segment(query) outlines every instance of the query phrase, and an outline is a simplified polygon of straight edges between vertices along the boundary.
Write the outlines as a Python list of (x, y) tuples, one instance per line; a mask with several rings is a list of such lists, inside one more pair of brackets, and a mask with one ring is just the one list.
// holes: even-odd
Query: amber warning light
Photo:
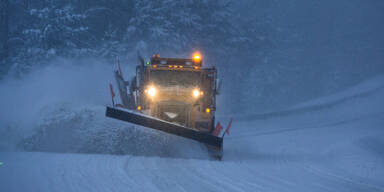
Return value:
[(199, 53), (195, 53), (193, 56), (193, 60), (196, 62), (200, 62), (201, 60), (201, 55)]

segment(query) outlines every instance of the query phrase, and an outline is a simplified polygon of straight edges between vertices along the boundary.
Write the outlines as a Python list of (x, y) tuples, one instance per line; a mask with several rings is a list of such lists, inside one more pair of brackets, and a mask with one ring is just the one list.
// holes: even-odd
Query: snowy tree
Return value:
[[(0, 64), (5, 61), (8, 57), (8, 49), (9, 31), (8, 27), (9, 25), (9, 4), (8, 0), (1, 0), (0, 3)], [(9, 67), (5, 67), (7, 68), (5, 69), (0, 68), (0, 77), (7, 69)]]
[(52, 57), (59, 56), (68, 57), (79, 56), (86, 52), (88, 35), (87, 32), (88, 28), (83, 23), (83, 21), (86, 17), (82, 14), (75, 13), (74, 8), (70, 6), (59, 7), (52, 6), (39, 9), (29, 9), (30, 23), (22, 32), (22, 38), (24, 41), (24, 45), (21, 50), (18, 50), (17, 61), (14, 61), (22, 68), (28, 68), (33, 64)]
[(9, 6), (8, 0), (1, 0), (0, 3), (0, 61), (3, 59), (7, 58), (8, 54), (8, 32), (9, 34), (8, 27), (8, 18)]
[(77, 49), (85, 47), (85, 37), (87, 29), (88, 28), (83, 25), (82, 21), (85, 17), (84, 15), (75, 13), (73, 8), (69, 6), (65, 6), (67, 7), (59, 8), (54, 7), (39, 9), (41, 10), (33, 9), (29, 12), (33, 18), (37, 20), (36, 24), (30, 28), (24, 30), (25, 36), (31, 39), (30, 43), (37, 44), (44, 50), (42, 51), (48, 51), (49, 54), (56, 54), (56, 49), (67, 50)]
[(14, 62), (18, 67), (25, 68), (37, 64), (44, 60), (58, 56), (66, 57), (83, 56), (102, 57), (111, 59), (117, 56), (127, 56), (144, 47), (149, 54), (161, 51), (166, 51), (174, 56), (182, 56), (191, 53), (195, 48), (207, 55), (211, 55), (226, 61), (224, 57), (229, 50), (240, 49), (250, 40), (244, 30), (233, 22), (233, 13), (231, 1), (210, 0), (188, 0), (184, 1), (162, 0), (115, 0), (111, 1), (103, 0), (87, 1), (47, 0), (42, 2), (23, 1), (18, 3), (27, 14), (18, 20), (16, 31), (22, 31), (14, 34), (15, 39), (22, 39), (20, 46), (12, 50)]
[(223, 49), (228, 46), (235, 39), (237, 34), (233, 26), (230, 22), (231, 11), (229, 2), (215, 0), (210, 1), (196, 0), (176, 1), (168, 0), (145, 0), (141, 1), (136, 1), (135, 8), (135, 14), (130, 20), (130, 24), (127, 30), (128, 31), (127, 40), (131, 42), (146, 42), (156, 50), (167, 48), (168, 49), (182, 51), (193, 48), (202, 47), (208, 49), (212, 47), (219, 46)]

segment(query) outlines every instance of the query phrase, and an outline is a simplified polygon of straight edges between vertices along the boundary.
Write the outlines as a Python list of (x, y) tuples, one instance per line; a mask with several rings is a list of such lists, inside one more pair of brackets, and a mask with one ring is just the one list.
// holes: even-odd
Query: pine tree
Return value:
[(67, 57), (82, 56), (87, 50), (87, 40), (89, 37), (87, 33), (88, 28), (83, 23), (86, 16), (82, 14), (75, 13), (74, 8), (69, 6), (58, 7), (54, 5), (38, 9), (29, 9), (30, 25), (23, 30), (22, 37), (24, 40), (24, 46), (19, 50), (18, 50), (15, 63), (18, 63), (21, 70), (27, 70), (33, 65), (50, 58), (58, 56)]
[(9, 67), (9, 63), (7, 61), (9, 53), (8, 40), (9, 42), (9, 4), (8, 0), (0, 0), (0, 78), (7, 72)]
[(155, 49), (159, 50), (164, 48), (172, 50), (177, 50), (181, 52), (191, 48), (202, 47), (208, 48), (220, 45), (228, 47), (237, 34), (233, 26), (230, 22), (231, 12), (229, 3), (223, 3), (223, 1), (214, 0), (210, 1), (198, 0), (174, 1), (170, 0), (143, 0), (141, 1), (136, 1), (135, 8), (135, 14), (130, 20), (127, 38), (129, 41), (140, 42), (145, 42)]
[(1, 0), (0, 3), (0, 61), (7, 58), (8, 56), (8, 36), (9, 32), (8, 27), (9, 4), (8, 0)]

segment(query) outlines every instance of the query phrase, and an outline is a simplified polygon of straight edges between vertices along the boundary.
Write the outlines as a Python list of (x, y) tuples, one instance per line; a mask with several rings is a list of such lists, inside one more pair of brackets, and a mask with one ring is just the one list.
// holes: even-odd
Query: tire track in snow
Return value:
[(308, 106), (303, 106), (301, 107), (284, 110), (266, 113), (258, 114), (244, 115), (240, 116), (236, 116), (235, 119), (240, 121), (249, 120), (266, 120), (272, 118), (287, 116), (292, 115), (299, 115), (305, 113), (322, 110), (327, 109), (329, 109), (338, 105), (340, 105), (350, 101), (353, 100), (364, 98), (372, 95), (384, 89), (384, 86), (380, 86), (370, 90), (352, 95), (337, 99), (333, 101), (330, 101), (326, 103), (315, 104)]
[(257, 133), (254, 133), (250, 132), (246, 134), (238, 134), (234, 136), (226, 137), (226, 140), (241, 139), (241, 138), (252, 137), (263, 136), (265, 135), (278, 134), (286, 132), (297, 131), (311, 129), (317, 129), (325, 127), (336, 127), (339, 125), (345, 124), (347, 123), (359, 121), (365, 119), (375, 118), (380, 117), (384, 117), (384, 111), (379, 113), (370, 114), (366, 115), (352, 118), (333, 122), (331, 123), (324, 123), (320, 125), (311, 126), (305, 127), (301, 127), (282, 129), (278, 129), (269, 131), (265, 131), (261, 132), (255, 131)]
[(384, 191), (384, 186), (380, 186), (367, 183), (361, 180), (365, 180), (361, 178), (353, 178), (344, 174), (337, 173), (334, 171), (332, 171), (325, 167), (315, 167), (311, 161), (310, 163), (306, 163), (305, 166), (308, 170), (309, 171), (320, 177), (324, 180), (331, 180), (336, 183), (338, 184), (342, 183), (346, 184), (343, 187), (352, 189), (356, 190), (356, 187), (360, 189), (356, 191), (367, 191), (367, 188), (371, 190), (368, 191)]

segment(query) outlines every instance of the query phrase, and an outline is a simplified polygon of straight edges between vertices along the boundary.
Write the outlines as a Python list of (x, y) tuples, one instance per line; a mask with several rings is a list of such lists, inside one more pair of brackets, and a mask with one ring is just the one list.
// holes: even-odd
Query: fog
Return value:
[[(246, 50), (238, 56), (234, 56), (231, 61), (238, 69), (226, 69), (230, 71), (238, 71), (238, 78), (231, 79), (231, 82), (236, 81), (232, 90), (241, 84), (253, 91), (242, 95), (245, 100), (239, 104), (246, 103), (241, 109), (249, 108), (248, 102), (255, 103), (253, 110), (262, 111), (271, 110), (316, 97), (333, 93), (337, 91), (354, 85), (363, 80), (384, 73), (384, 36), (384, 28), (382, 24), (384, 20), (384, 1), (348, 1), (344, 0), (338, 1), (309, 1), (301, 0), (279, 1), (242, 1), (238, 4), (237, 18), (246, 20), (244, 27), (255, 25), (256, 31), (261, 30), (262, 37), (271, 42), (264, 44), (257, 42), (253, 50)], [(265, 55), (261, 58), (257, 59), (260, 52)], [(230, 77), (231, 72), (225, 74)], [(234, 93), (232, 99), (236, 98)]]
[[(69, 60), (61, 59), (55, 61), (49, 65), (39, 68), (20, 78), (6, 78), (0, 84), (0, 89), (2, 92), (0, 98), (0, 104), (4, 110), (0, 114), (0, 130), (2, 137), (0, 144), (2, 150), (15, 150), (21, 139), (32, 135), (46, 124), (66, 119), (65, 114), (69, 117), (85, 106), (102, 106), (110, 103), (110, 98), (108, 90), (108, 85), (112, 80), (112, 74), (108, 66), (94, 60), (78, 61), (75, 63)], [(74, 123), (77, 127), (81, 126)]]

